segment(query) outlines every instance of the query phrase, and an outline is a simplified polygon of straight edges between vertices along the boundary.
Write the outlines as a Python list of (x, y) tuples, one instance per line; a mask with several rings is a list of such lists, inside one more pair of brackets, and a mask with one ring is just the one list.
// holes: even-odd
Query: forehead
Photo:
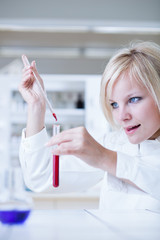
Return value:
[(146, 87), (138, 82), (135, 78), (131, 77), (127, 74), (123, 74), (119, 76), (114, 82), (112, 86), (111, 94), (111, 98), (123, 94), (123, 95), (127, 94), (127, 95), (131, 93), (136, 91), (139, 92), (143, 92), (141, 91), (145, 92), (147, 91)]

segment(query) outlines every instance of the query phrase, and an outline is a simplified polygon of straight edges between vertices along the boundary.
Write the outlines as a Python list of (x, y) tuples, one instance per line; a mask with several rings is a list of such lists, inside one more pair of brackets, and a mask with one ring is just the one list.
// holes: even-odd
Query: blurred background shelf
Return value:
[(97, 209), (99, 205), (99, 188), (95, 189), (94, 189), (91, 191), (83, 192), (79, 193), (75, 193), (57, 194), (45, 194), (33, 193), (29, 193), (29, 196), (31, 196), (33, 200), (34, 205), (34, 209), (80, 209), (88, 208), (89, 209)]

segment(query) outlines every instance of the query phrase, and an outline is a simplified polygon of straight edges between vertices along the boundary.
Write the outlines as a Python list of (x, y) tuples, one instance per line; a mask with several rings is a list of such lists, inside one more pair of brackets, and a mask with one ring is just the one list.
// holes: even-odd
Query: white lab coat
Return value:
[[(20, 161), (26, 185), (33, 191), (38, 192), (62, 193), (78, 191), (82, 191), (90, 188), (103, 179), (102, 184), (100, 198), (100, 209), (143, 209), (160, 210), (160, 138), (153, 140), (147, 140), (140, 144), (140, 148), (135, 144), (131, 144), (128, 140), (126, 135), (122, 132), (108, 133), (103, 138), (103, 145), (109, 149), (117, 151), (117, 162), (116, 177), (113, 176), (99, 169), (93, 168), (74, 156), (60, 156), (60, 186), (57, 188), (53, 188), (52, 183), (52, 171), (51, 148), (43, 147), (48, 140), (48, 136), (45, 127), (41, 132), (29, 138), (25, 138), (25, 128), (22, 133), (22, 138), (19, 155), (20, 155)], [(136, 188), (120, 179), (128, 179), (137, 185), (140, 189)]]

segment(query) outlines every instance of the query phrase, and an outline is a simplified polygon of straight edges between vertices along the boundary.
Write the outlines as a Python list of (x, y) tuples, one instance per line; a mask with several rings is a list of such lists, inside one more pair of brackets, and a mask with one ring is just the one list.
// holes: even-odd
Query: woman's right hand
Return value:
[[(24, 99), (29, 105), (36, 104), (41, 105), (44, 109), (45, 105), (45, 100), (38, 85), (36, 84), (36, 80), (34, 76), (34, 75), (35, 74), (39, 81), (39, 82), (44, 90), (44, 86), (43, 81), (38, 72), (36, 68), (36, 66), (35, 61), (32, 62), (30, 66), (26, 64), (25, 57), (23, 54), (22, 58), (23, 64), (24, 62), (24, 67), (22, 71), (22, 80), (19, 86), (19, 91)], [(34, 72), (34, 74), (32, 73)]]
[(45, 124), (44, 123), (46, 107), (46, 102), (41, 90), (37, 84), (36, 81), (34, 74), (36, 75), (36, 77), (44, 90), (44, 86), (43, 81), (38, 72), (36, 68), (36, 66), (35, 61), (32, 62), (30, 67), (27, 63), (26, 64), (25, 57), (23, 54), (22, 58), (23, 64), (24, 62), (24, 67), (22, 71), (22, 80), (19, 86), (19, 91), (21, 94), (23, 98), (27, 103), (28, 105), (27, 116), (26, 137), (32, 136), (33, 135), (39, 132), (43, 129)]

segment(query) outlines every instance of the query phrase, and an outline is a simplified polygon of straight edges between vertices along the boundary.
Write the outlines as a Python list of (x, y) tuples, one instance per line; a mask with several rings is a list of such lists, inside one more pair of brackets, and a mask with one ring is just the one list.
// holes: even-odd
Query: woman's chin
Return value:
[(130, 143), (134, 144), (138, 144), (142, 142), (143, 140), (131, 137), (128, 136), (128, 139)]

